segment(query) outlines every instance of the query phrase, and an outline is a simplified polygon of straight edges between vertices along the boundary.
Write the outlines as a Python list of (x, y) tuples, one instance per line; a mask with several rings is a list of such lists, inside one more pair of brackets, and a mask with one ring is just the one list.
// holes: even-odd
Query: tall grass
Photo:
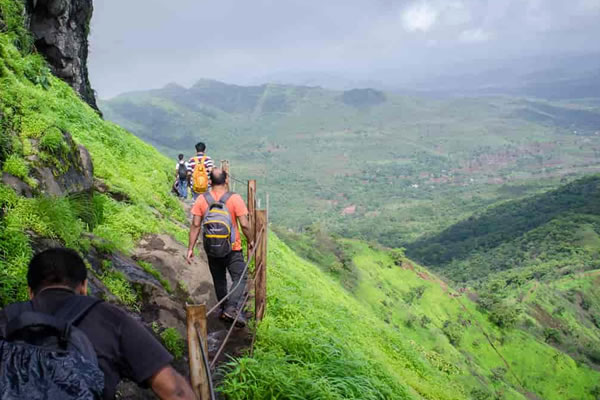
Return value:
[[(422, 399), (483, 399), (524, 400), (534, 395), (548, 400), (579, 399), (595, 400), (594, 393), (600, 373), (576, 362), (558, 350), (542, 342), (529, 333), (516, 328), (500, 329), (464, 295), (459, 300), (450, 296), (441, 282), (427, 270), (415, 264), (397, 265), (397, 254), (358, 241), (342, 240), (339, 244), (345, 249), (360, 272), (360, 280), (354, 291), (348, 292), (335, 276), (300, 258), (272, 235), (269, 243), (268, 306), (266, 316), (258, 328), (255, 354), (230, 361), (222, 390), (231, 399)], [(509, 362), (510, 370), (505, 366), (500, 354)], [(494, 343), (495, 349), (488, 343), (488, 338)]]

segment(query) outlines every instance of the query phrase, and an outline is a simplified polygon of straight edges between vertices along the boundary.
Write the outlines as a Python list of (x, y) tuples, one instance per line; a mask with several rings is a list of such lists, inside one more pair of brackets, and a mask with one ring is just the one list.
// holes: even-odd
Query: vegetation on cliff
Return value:
[(170, 195), (172, 168), (167, 157), (116, 125), (102, 120), (94, 110), (84, 103), (68, 85), (53, 76), (42, 57), (31, 50), (32, 41), (23, 24), (23, 11), (21, 1), (0, 0), (0, 18), (6, 27), (0, 35), (0, 170), (24, 181), (35, 195), (39, 183), (28, 174), (33, 167), (54, 165), (54, 173), (59, 175), (65, 160), (60, 151), (66, 146), (63, 134), (68, 132), (76, 142), (85, 146), (93, 157), (94, 173), (105, 193), (95, 192), (93, 196), (49, 197), (40, 194), (30, 198), (18, 196), (10, 187), (0, 184), (0, 278), (3, 284), (0, 290), (0, 305), (25, 297), (24, 270), (32, 253), (31, 236), (57, 239), (66, 245), (85, 251), (93, 244), (105, 249), (130, 250), (138, 239), (146, 233), (168, 232), (184, 240), (184, 231), (173, 222), (185, 222), (185, 216), (176, 199)]

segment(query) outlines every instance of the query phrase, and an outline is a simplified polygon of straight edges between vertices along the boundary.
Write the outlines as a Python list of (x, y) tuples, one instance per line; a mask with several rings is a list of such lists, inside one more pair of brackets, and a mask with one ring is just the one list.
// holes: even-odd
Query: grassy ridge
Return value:
[(4, 283), (0, 292), (0, 306), (11, 300), (25, 298), (23, 270), (32, 253), (27, 231), (40, 236), (59, 239), (66, 245), (84, 250), (90, 247), (90, 241), (81, 235), (87, 232), (105, 240), (101, 246), (128, 251), (143, 234), (153, 232), (168, 232), (184, 240), (184, 233), (172, 221), (185, 221), (185, 216), (176, 199), (170, 196), (172, 166), (168, 159), (152, 147), (114, 124), (103, 120), (88, 106), (84, 103), (68, 85), (51, 75), (44, 60), (38, 55), (31, 52), (31, 38), (23, 27), (23, 14), (21, 1), (0, 0), (0, 17), (7, 26), (7, 30), (0, 33), (0, 144), (0, 169), (23, 179), (35, 189), (35, 181), (29, 177), (29, 169), (40, 161), (55, 164), (59, 170), (62, 162), (59, 150), (63, 145), (60, 132), (69, 132), (77, 143), (83, 144), (90, 151), (94, 165), (94, 175), (104, 181), (112, 191), (122, 193), (129, 201), (123, 202), (102, 194), (96, 194), (89, 203), (83, 204), (76, 199), (38, 197), (30, 199), (18, 197), (10, 188), (0, 186), (0, 278)]
[[(426, 270), (405, 260), (400, 267), (398, 254), (359, 242), (345, 240), (341, 243), (360, 275), (359, 283), (352, 292), (338, 283), (335, 273), (322, 272), (314, 265), (300, 258), (275, 237), (271, 235), (269, 261), (269, 306), (266, 318), (259, 327), (255, 355), (232, 362), (222, 390), (234, 399), (285, 398), (334, 399), (350, 398), (373, 399), (526, 399), (528, 392), (545, 399), (594, 399), (600, 374), (539, 340), (531, 334), (520, 329), (500, 329), (465, 296), (451, 297), (445, 285)], [(490, 345), (482, 329), (509, 364), (508, 369), (499, 354)]]

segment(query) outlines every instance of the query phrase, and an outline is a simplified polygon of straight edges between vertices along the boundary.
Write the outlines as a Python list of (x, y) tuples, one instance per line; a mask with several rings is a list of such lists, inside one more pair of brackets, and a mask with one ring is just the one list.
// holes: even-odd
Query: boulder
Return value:
[(1, 183), (5, 185), (14, 189), (17, 194), (26, 197), (32, 197), (33, 195), (31, 188), (24, 182), (20, 179), (12, 175), (2, 171)]

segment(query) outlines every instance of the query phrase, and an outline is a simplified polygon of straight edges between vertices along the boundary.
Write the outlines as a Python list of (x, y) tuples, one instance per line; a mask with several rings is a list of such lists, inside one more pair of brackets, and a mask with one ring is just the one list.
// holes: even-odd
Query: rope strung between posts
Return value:
[[(208, 311), (206, 315), (209, 315), (219, 308), (219, 306), (223, 304), (229, 297), (238, 287), (241, 284), (242, 280), (241, 278), (234, 287), (230, 290), (228, 294), (224, 297), (214, 306)], [(254, 256), (256, 252), (257, 246), (255, 245), (249, 255), (244, 269), (241, 276), (245, 275)], [(259, 233), (255, 239), (256, 245), (262, 237), (264, 231), (264, 227)]]
[[(213, 370), (220, 356), (223, 351), (232, 332), (243, 310), (244, 306), (248, 300), (250, 294), (249, 290), (241, 304), (242, 305), (237, 312), (236, 316), (227, 334), (218, 350), (215, 355), (210, 365), (211, 370), (212, 368)], [(253, 282), (255, 282), (256, 276), (261, 269), (263, 265), (260, 265), (256, 272)]]
[(238, 183), (242, 184), (246, 184), (246, 182), (241, 181), (237, 179), (230, 174), (229, 177), (229, 178)]
[(209, 365), (207, 352), (204, 346), (204, 342), (200, 333), (198, 323), (195, 326), (196, 333), (198, 337), (199, 342), (202, 355), (202, 359), (206, 373), (207, 377), (208, 384), (209, 386), (210, 400), (217, 400), (214, 391), (214, 387), (211, 374)]

